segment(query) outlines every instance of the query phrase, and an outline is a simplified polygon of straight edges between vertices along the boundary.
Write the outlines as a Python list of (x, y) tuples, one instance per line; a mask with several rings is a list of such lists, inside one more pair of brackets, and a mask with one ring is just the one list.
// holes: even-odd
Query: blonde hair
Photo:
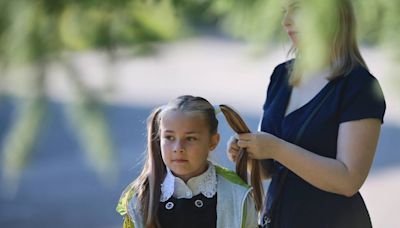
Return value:
[[(356, 21), (353, 4), (352, 4), (351, 0), (335, 0), (333, 9), (336, 14), (332, 23), (334, 23), (332, 32), (329, 40), (328, 57), (329, 64), (331, 69), (331, 73), (328, 79), (332, 80), (340, 76), (349, 74), (355, 67), (360, 65), (368, 70), (366, 63), (362, 57), (357, 43), (356, 30)], [(299, 70), (294, 61), (292, 64), (289, 64), (289, 72), (291, 76), (290, 81), (291, 85), (296, 85), (300, 82), (302, 74)], [(299, 54), (297, 49), (291, 48), (290, 52), (295, 54), (297, 57)]]

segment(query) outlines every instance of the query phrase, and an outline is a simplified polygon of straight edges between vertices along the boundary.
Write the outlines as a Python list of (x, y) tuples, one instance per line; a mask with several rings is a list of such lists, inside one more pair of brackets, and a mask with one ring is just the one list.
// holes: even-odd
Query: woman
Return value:
[(357, 46), (355, 31), (355, 20), (351, 0), (338, 0), (333, 12), (337, 12), (332, 32), (329, 39), (327, 64), (316, 73), (309, 73), (299, 66), (300, 56), (308, 46), (298, 45), (307, 34), (302, 34), (296, 23), (299, 18), (296, 11), (302, 1), (289, 1), (284, 7), (284, 16), (282, 24), (289, 36), (295, 49), (296, 58), (279, 65), (275, 69), (271, 77), (264, 106), (260, 132), (237, 135), (228, 142), (228, 156), (232, 162), (236, 160), (239, 148), (246, 148), (249, 156), (262, 162), (266, 176), (272, 176), (266, 199), (266, 212), (261, 219), (263, 224), (268, 223), (268, 227), (301, 228), (341, 227), (361, 228), (372, 227), (368, 212), (359, 191), (365, 180), (372, 164), (386, 107), (383, 95), (378, 82), (369, 72)]

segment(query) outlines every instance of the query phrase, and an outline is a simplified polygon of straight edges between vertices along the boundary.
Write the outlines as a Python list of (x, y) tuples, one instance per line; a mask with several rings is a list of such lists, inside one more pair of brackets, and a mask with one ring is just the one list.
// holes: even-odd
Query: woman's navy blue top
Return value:
[[(289, 83), (288, 65), (292, 62), (285, 62), (275, 68), (269, 83), (261, 124), (261, 130), (272, 134), (288, 142), (293, 143), (299, 129), (310, 114), (330, 90), (333, 90), (320, 107), (315, 115), (307, 126), (300, 139), (296, 144), (304, 149), (325, 157), (336, 158), (337, 152), (337, 144), (339, 125), (344, 122), (369, 118), (375, 118), (383, 121), (386, 106), (383, 94), (378, 81), (364, 68), (360, 66), (356, 67), (347, 75), (338, 77), (328, 82), (315, 97), (303, 106), (285, 116), (286, 110), (292, 89)], [(371, 227), (369, 215), (360, 193), (348, 197), (324, 191), (313, 186), (292, 172), (288, 173), (281, 195), (277, 199), (277, 206), (273, 220), (275, 228), (346, 228)], [(282, 166), (278, 162), (268, 190), (268, 201), (272, 202), (276, 197), (276, 188)]]

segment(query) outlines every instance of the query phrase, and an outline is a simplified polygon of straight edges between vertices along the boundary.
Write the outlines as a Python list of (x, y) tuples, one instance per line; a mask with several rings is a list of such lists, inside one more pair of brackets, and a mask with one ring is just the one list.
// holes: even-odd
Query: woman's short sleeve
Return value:
[(359, 71), (354, 75), (349, 75), (346, 91), (343, 97), (342, 105), (340, 110), (339, 117), (339, 122), (344, 122), (369, 118), (374, 118), (379, 119), (383, 124), (383, 120), (386, 107), (384, 96), (381, 88), (377, 79), (365, 71)]

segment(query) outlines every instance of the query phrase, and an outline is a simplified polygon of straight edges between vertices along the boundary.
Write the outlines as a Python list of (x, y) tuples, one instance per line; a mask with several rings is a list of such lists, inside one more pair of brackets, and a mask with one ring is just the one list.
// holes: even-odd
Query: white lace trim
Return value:
[(179, 199), (182, 198), (187, 198), (189, 199), (196, 195), (201, 194), (208, 198), (212, 198), (216, 194), (217, 190), (217, 180), (215, 168), (213, 164), (209, 161), (209, 166), (207, 170), (202, 174), (193, 178), (189, 179), (187, 183), (177, 177), (176, 178), (168, 168), (167, 170), (167, 174), (161, 186), (161, 193), (160, 202), (164, 202), (173, 196)]
[(175, 178), (171, 171), (167, 167), (167, 174), (162, 184), (161, 185), (161, 193), (160, 202), (164, 202), (166, 201), (173, 195), (174, 191), (174, 186)]

